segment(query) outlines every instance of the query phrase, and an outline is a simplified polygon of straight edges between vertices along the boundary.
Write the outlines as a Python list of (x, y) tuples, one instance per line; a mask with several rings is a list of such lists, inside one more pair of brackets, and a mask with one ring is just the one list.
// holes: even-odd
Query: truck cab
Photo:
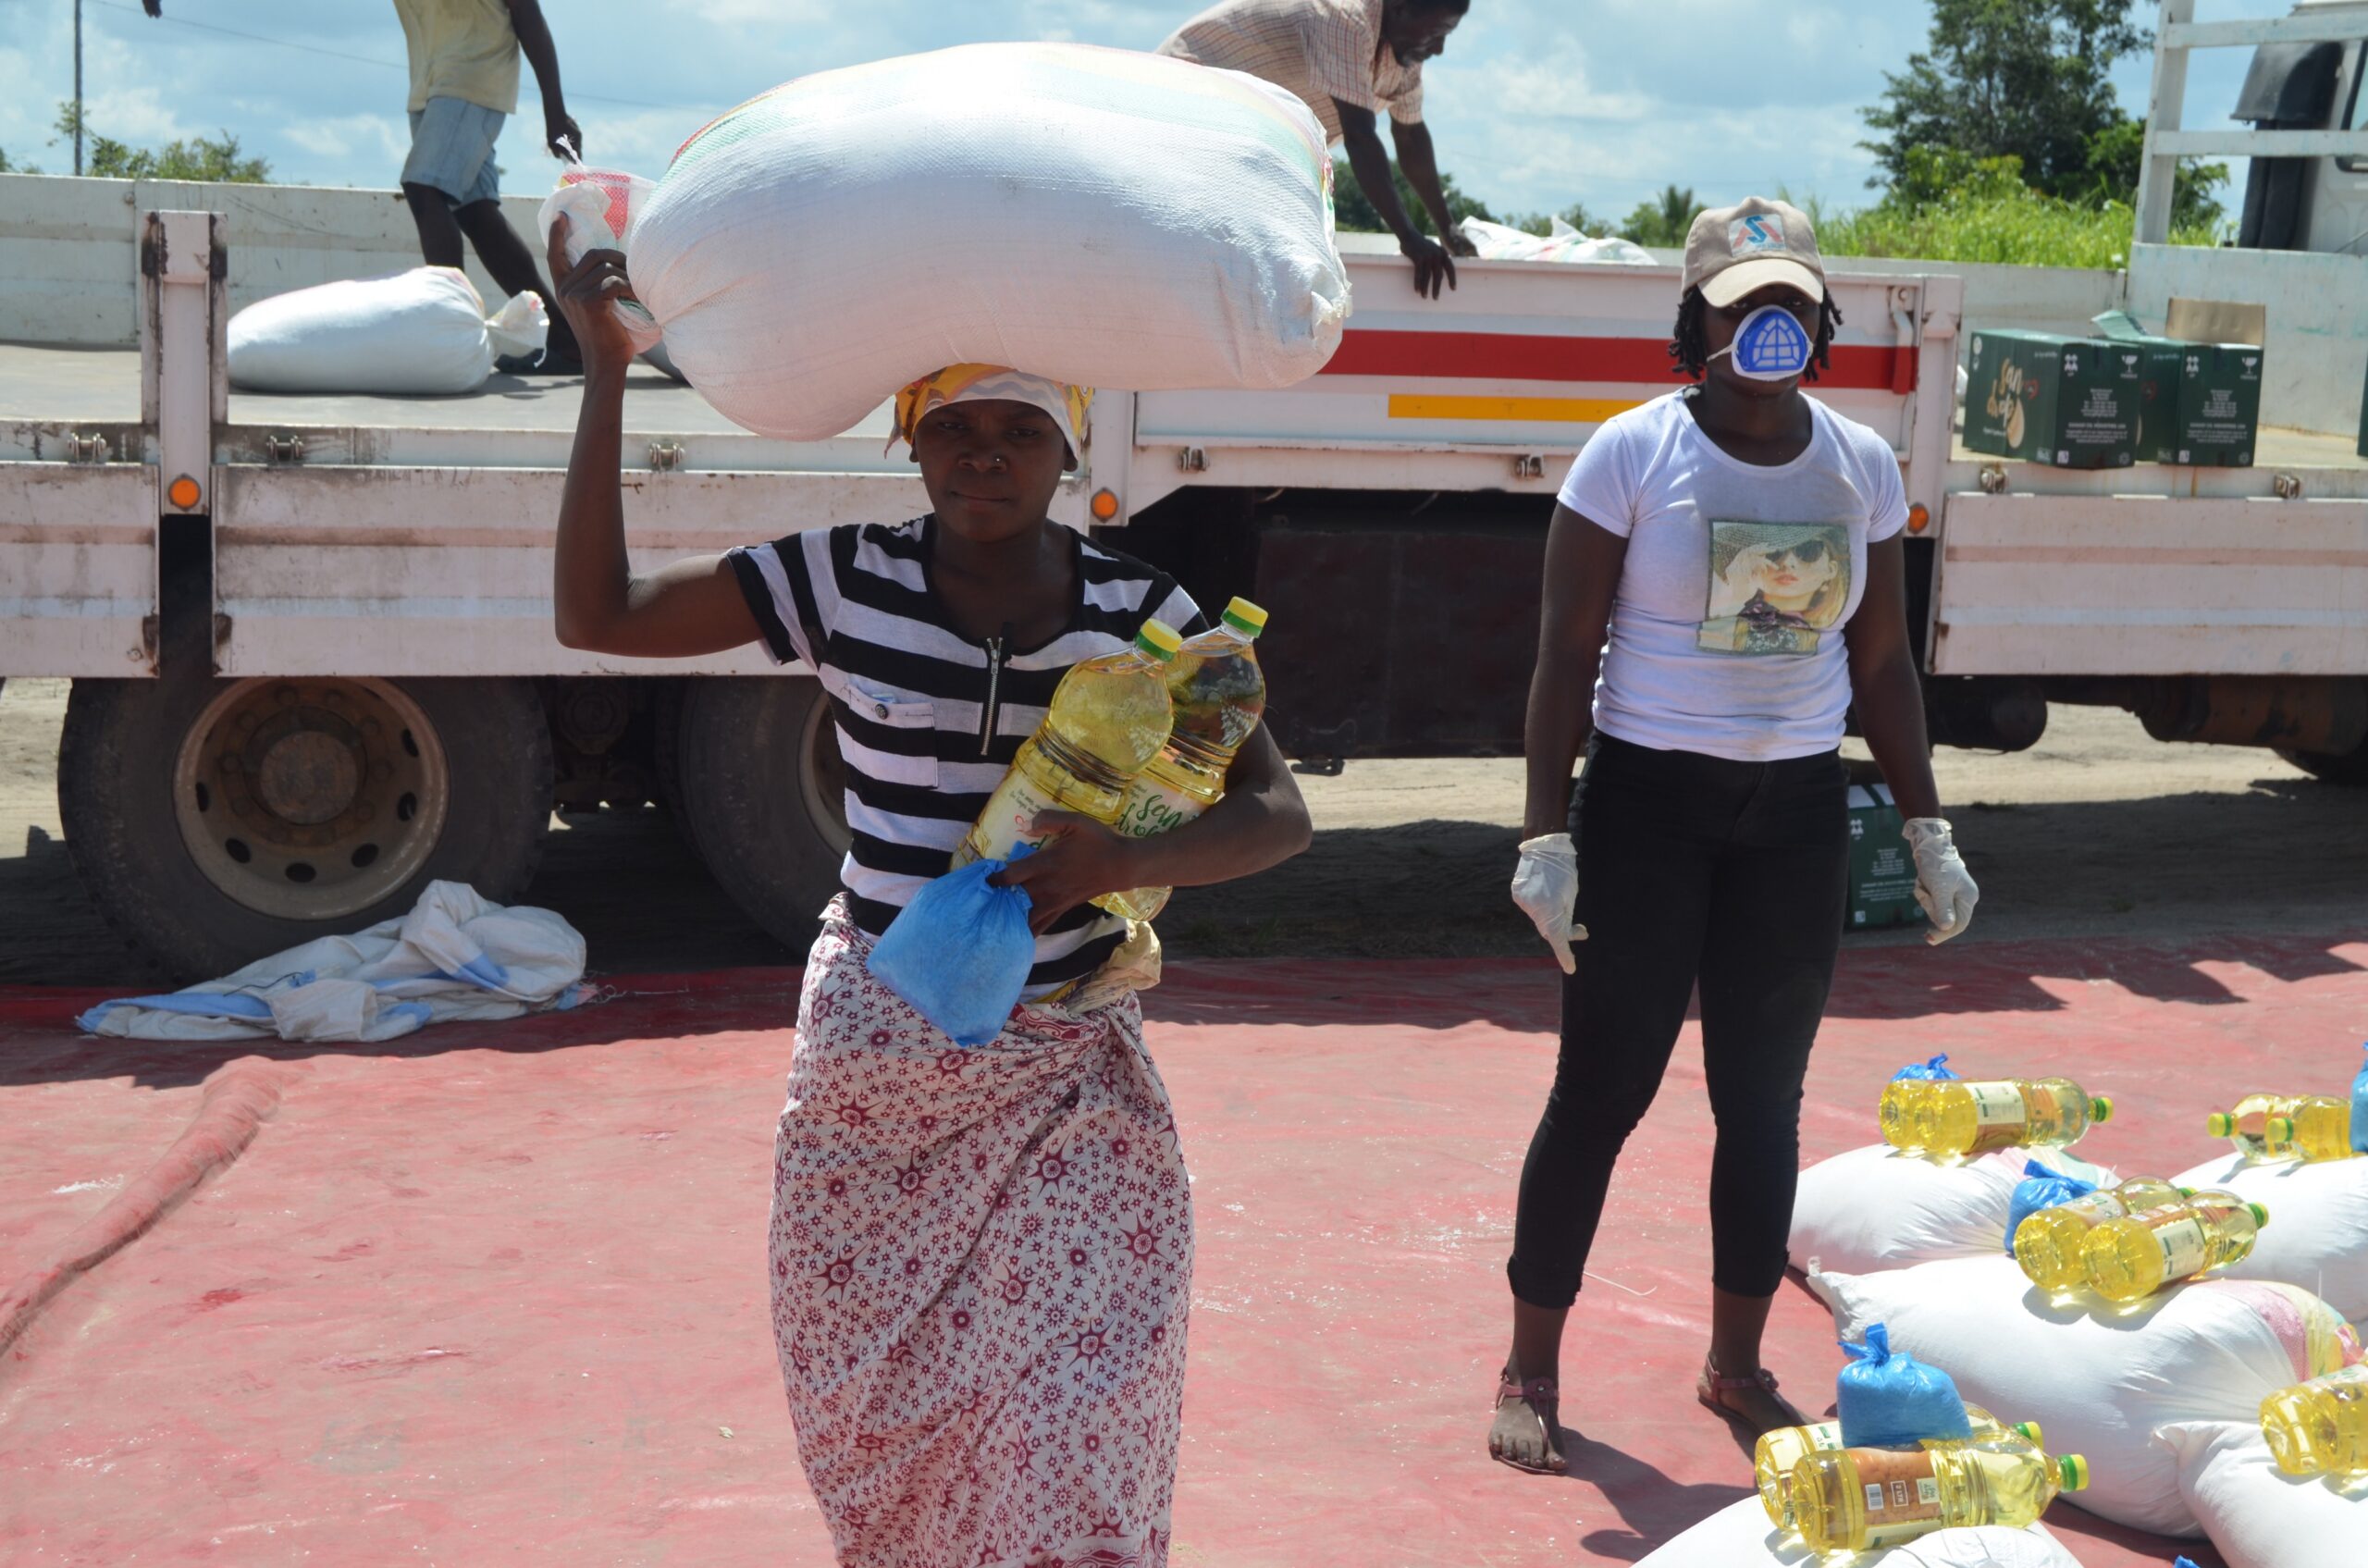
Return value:
[[(2262, 131), (2339, 133), (2368, 131), (2368, 0), (2297, 0), (2292, 19), (2336, 22), (2350, 29), (2350, 36), (2258, 44), (2231, 117)], [(2333, 153), (2300, 156), (2255, 156), (2251, 162), (2236, 241), (2239, 248), (2368, 255), (2368, 154)]]

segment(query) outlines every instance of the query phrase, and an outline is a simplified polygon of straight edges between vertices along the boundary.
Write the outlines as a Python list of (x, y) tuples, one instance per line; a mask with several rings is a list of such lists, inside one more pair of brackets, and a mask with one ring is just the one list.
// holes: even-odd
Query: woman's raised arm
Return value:
[(760, 631), (722, 555), (690, 557), (638, 577), (631, 570), (625, 544), (620, 476), (624, 380), (635, 351), (608, 302), (633, 297), (621, 253), (593, 250), (571, 268), (565, 253), (566, 217), (554, 224), (549, 255), (558, 303), (581, 344), (586, 376), (579, 421), (561, 502), (554, 558), (554, 623), (558, 640), (566, 647), (636, 658), (686, 657), (722, 651), (757, 640)]

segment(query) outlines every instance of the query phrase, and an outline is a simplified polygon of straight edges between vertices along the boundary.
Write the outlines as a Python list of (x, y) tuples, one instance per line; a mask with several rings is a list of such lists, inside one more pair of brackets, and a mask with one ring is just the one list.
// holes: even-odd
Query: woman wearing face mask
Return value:
[(1522, 1469), (1555, 1474), (1565, 1467), (1558, 1414), (1560, 1347), (1622, 1146), (1653, 1101), (1698, 982), (1706, 1079), (1718, 1130), (1708, 1191), (1713, 1256), (1710, 1344), (1695, 1392), (1712, 1410), (1756, 1433), (1802, 1420), (1759, 1362), (1761, 1330), (1786, 1264), (1802, 1084), (1835, 962), (1846, 903), (1846, 775), (1837, 749), (1852, 707), (1905, 815), (1934, 943), (1964, 930), (1977, 896), (1940, 812), (1906, 617), (1905, 498), (1896, 458), (1886, 439), (1804, 395), (1839, 326), (1809, 221), (1792, 206), (1758, 198), (1697, 217), (1689, 235), (1671, 357), (1693, 385), (1611, 419), (1585, 445), (1562, 489), (1548, 541), (1541, 641), (1528, 705), (1526, 836), (1512, 890), (1566, 971), (1559, 1070), (1523, 1170), (1512, 1258), (1513, 1333), (1488, 1442), (1492, 1456)]

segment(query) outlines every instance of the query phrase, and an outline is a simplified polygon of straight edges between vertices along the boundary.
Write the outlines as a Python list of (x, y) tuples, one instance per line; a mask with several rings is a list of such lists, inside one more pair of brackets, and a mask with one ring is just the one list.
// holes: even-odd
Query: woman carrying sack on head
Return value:
[(1671, 355), (1696, 384), (1609, 420), (1584, 447), (1562, 489), (1548, 543), (1541, 641), (1528, 707), (1526, 837), (1511, 890), (1566, 971), (1557, 1079), (1523, 1167), (1512, 1255), (1513, 1334), (1488, 1440), (1492, 1456), (1519, 1468), (1554, 1474), (1565, 1467), (1558, 1414), (1560, 1347), (1622, 1146), (1652, 1103), (1698, 983), (1707, 1085), (1718, 1129), (1708, 1191), (1713, 1261), (1710, 1346), (1695, 1393), (1704, 1404), (1756, 1433), (1802, 1421), (1759, 1363), (1761, 1331), (1783, 1270), (1796, 1172), (1801, 1089), (1837, 956), (1846, 901), (1846, 775), (1838, 749), (1851, 708), (1904, 813), (1934, 943), (1963, 932), (1978, 896), (1941, 816), (1906, 616), (1905, 499), (1897, 460), (1886, 439), (1804, 395), (1839, 326), (1809, 221), (1792, 206), (1756, 198), (1693, 222)]
[(827, 687), (848, 778), (845, 807), (854, 844), (808, 962), (775, 1161), (770, 1268), (775, 1334), (803, 1463), (843, 1562), (870, 1568), (1015, 1567), (1102, 1552), (1148, 1567), (1166, 1562), (1193, 1245), (1189, 1188), (1168, 1099), (1145, 1050), (1131, 979), (1144, 968), (1126, 923), (1087, 901), (1142, 885), (1217, 883), (1268, 868), (1307, 846), (1309, 818), (1274, 742), (1260, 730), (1236, 756), (1221, 802), (1171, 834), (1129, 841), (1086, 819), (1056, 815), (1050, 843), (995, 879), (1029, 893), (1037, 949), (1027, 988), (998, 1038), (960, 1050), (865, 970), (872, 944), (918, 889), (939, 875), (1072, 664), (1127, 648), (1147, 619), (1198, 630), (1201, 613), (1170, 577), (1047, 520), (1063, 472), (1086, 451), (1091, 391), (999, 366), (954, 365), (903, 389), (895, 412), (932, 507), (916, 522), (820, 529), (636, 575), (627, 562), (619, 480), (623, 377), (633, 350), (607, 301), (631, 297), (621, 254), (597, 250), (568, 268), (562, 218), (550, 243), (559, 298), (583, 345), (587, 379), (557, 537), (557, 635), (568, 646), (631, 657), (696, 656), (758, 641), (777, 661), (805, 661)]

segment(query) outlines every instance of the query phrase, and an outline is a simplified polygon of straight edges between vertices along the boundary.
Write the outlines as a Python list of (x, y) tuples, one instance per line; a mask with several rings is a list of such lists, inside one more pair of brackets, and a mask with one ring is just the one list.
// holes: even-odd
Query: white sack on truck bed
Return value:
[(1129, 389), (1282, 387), (1314, 374), (1338, 348), (1349, 305), (1347, 280), (1332, 235), (1331, 159), (1314, 117), (1294, 95), (1252, 78), (1156, 56), (1079, 45), (1000, 43), (965, 46), (803, 77), (732, 110), (687, 141), (631, 221), (624, 241), (631, 278), (676, 364), (720, 412), (759, 435), (818, 440), (848, 429), (902, 385), (952, 363), (1000, 363), (1076, 384)]
[(542, 301), (531, 293), (514, 296), (488, 321), (475, 286), (457, 268), (424, 266), (387, 277), (327, 283), (265, 299), (235, 314), (228, 327), (228, 374), (232, 385), (243, 390), (290, 393), (385, 395), (461, 394), (474, 391), (487, 379), (497, 355), (532, 353), (542, 349), (549, 324)]

